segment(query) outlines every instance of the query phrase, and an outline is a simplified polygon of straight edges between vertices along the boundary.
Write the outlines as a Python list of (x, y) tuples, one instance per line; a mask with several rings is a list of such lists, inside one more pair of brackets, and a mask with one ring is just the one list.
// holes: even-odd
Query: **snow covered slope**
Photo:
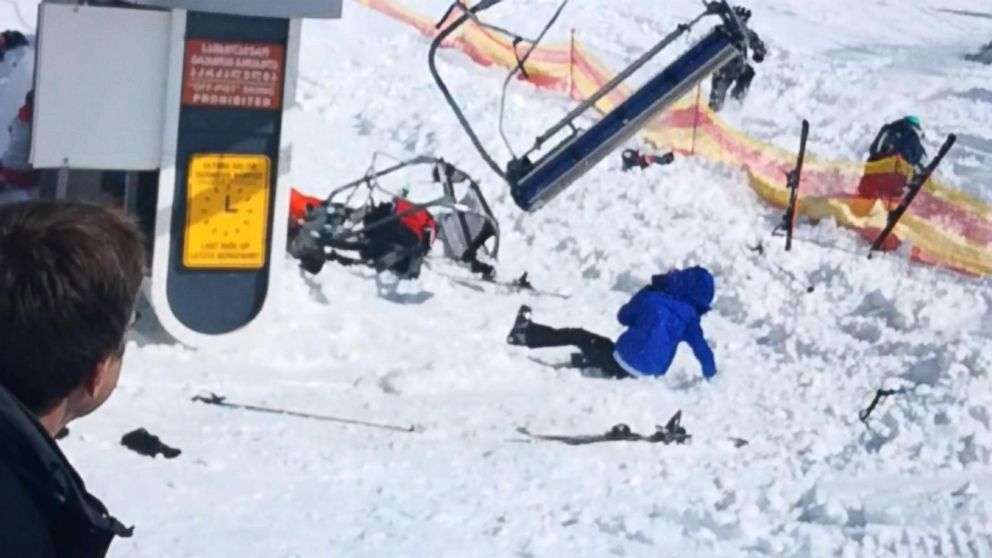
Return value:
[[(411, 30), (351, 3), (342, 21), (306, 23), (292, 180), (317, 195), (362, 173), (375, 152), (441, 155), (481, 178), (505, 231), (500, 274), (508, 278), (527, 270), (537, 286), (572, 293), (569, 301), (466, 287), (440, 274), (465, 273), (438, 260), (404, 295), (380, 298), (370, 272), (329, 267), (316, 279), (301, 278), (290, 261), (281, 318), (265, 339), (234, 352), (195, 352), (164, 343), (147, 319), (130, 345), (120, 388), (104, 410), (72, 426), (62, 445), (94, 490), (124, 522), (136, 524), (135, 538), (115, 543), (112, 557), (511, 556), (986, 556), (992, 554), (992, 417), (992, 291), (989, 280), (973, 280), (889, 257), (866, 261), (864, 242), (828, 223), (801, 225), (799, 235), (834, 248), (803, 242), (789, 255), (768, 234), (780, 216), (757, 201), (739, 170), (687, 159), (641, 174), (621, 174), (618, 157), (602, 164), (538, 214), (521, 214), (475, 153), (426, 74), (426, 42)], [(801, 115), (812, 119), (814, 153), (857, 159), (881, 123), (907, 112), (918, 113), (935, 138), (951, 130), (973, 139), (948, 176), (951, 183), (981, 184), (987, 200), (992, 120), (991, 69), (958, 61), (989, 35), (990, 20), (937, 10), (918, 0), (898, 2), (771, 0), (751, 3), (755, 26), (772, 48), (744, 108), (730, 108), (730, 119), (749, 133), (792, 147)], [(504, 343), (518, 305), (531, 304), (538, 321), (618, 334), (615, 311), (651, 274), (689, 264), (706, 265), (718, 276), (716, 309), (703, 320), (720, 369), (714, 381), (704, 383), (690, 352), (683, 348), (666, 378), (615, 382), (588, 379), (531, 360), (565, 361), (568, 350), (528, 353)], [(698, 2), (581, 1), (570, 4), (553, 39), (575, 27), (587, 43), (619, 66), (698, 9)], [(505, 158), (494, 126), (503, 73), (478, 67), (458, 52), (447, 51), (440, 66), (488, 145)], [(693, 439), (690, 445), (607, 444), (584, 447), (518, 443), (518, 424), (537, 432), (595, 433), (622, 421), (647, 432), (679, 409)], [(512, 138), (520, 146), (571, 106), (565, 99), (517, 83), (507, 102)], [(235, 401), (422, 427), (422, 432), (406, 434), (209, 407), (189, 400), (211, 390)], [(533, 35), (557, 4), (551, 0), (508, 0), (493, 18)], [(117, 444), (122, 434), (141, 425), (185, 452), (175, 460), (141, 458)], [(913, 388), (880, 404), (867, 429), (856, 416), (880, 386)], [(982, 1), (942, 2), (943, 9), (982, 12)], [(417, 11), (441, 14), (444, 0), (410, 2)], [(749, 445), (736, 449), (729, 437), (747, 438)], [(764, 256), (747, 249), (762, 240)]]

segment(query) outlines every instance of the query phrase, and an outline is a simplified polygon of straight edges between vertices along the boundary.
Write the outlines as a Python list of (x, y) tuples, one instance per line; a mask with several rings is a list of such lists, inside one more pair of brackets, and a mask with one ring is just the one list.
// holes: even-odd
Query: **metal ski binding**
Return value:
[(681, 444), (685, 444), (691, 437), (686, 430), (681, 424), (681, 410), (678, 410), (665, 426), (656, 425), (656, 432), (649, 437), (649, 441), (654, 442), (661, 442), (667, 445), (672, 443)]

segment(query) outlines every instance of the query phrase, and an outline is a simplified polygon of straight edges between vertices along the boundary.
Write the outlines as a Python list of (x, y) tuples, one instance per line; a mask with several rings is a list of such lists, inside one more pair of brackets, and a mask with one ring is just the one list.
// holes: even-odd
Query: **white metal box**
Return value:
[(37, 168), (53, 168), (65, 166), (78, 169), (151, 170), (161, 166), (164, 114), (169, 66), (171, 11), (109, 8), (44, 3), (40, 6), (35, 89), (35, 102), (31, 162)]

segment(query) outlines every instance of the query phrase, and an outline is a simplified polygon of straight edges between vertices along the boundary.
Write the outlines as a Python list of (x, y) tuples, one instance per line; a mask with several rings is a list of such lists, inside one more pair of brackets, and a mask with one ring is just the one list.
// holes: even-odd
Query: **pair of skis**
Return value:
[[(906, 192), (898, 205), (888, 213), (886, 225), (873, 242), (868, 254), (868, 259), (872, 258), (874, 252), (880, 248), (891, 234), (920, 191), (930, 178), (956, 141), (956, 134), (950, 134), (942, 145), (934, 159), (920, 172), (915, 175), (908, 184)], [(800, 146), (795, 167), (786, 174), (787, 181), (786, 185), (790, 192), (789, 199), (781, 224), (775, 229), (774, 233), (784, 232), (786, 239), (785, 251), (791, 251), (794, 230), (796, 221), (802, 172), (810, 123), (804, 119), (802, 123), (800, 142)]]

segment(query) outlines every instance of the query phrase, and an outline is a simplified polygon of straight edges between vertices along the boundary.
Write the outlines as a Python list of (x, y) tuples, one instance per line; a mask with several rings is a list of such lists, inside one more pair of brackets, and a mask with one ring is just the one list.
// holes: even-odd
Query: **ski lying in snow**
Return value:
[(472, 286), (480, 284), (488, 284), (504, 288), (521, 291), (526, 291), (537, 295), (554, 297), (562, 299), (568, 299), (571, 295), (543, 290), (535, 288), (528, 280), (528, 273), (526, 272), (518, 278), (512, 281), (500, 281), (495, 279), (491, 279), (471, 277), (458, 277), (446, 274), (442, 274), (457, 283), (467, 286)]
[(492, 279), (483, 279), (483, 281), (491, 283), (500, 286), (508, 288), (527, 291), (546, 296), (551, 296), (564, 299), (568, 299), (570, 295), (537, 289), (530, 282), (528, 278), (528, 272), (524, 272), (520, 277), (510, 282), (503, 282)]
[(868, 254), (868, 259), (872, 258), (874, 252), (878, 250), (889, 236), (919, 192), (923, 187), (956, 141), (956, 134), (950, 134), (947, 138), (934, 158), (924, 170), (913, 177), (908, 186), (907, 191), (898, 205), (888, 213), (886, 226), (873, 243)]
[(656, 426), (656, 432), (650, 435), (644, 435), (633, 432), (627, 424), (617, 424), (604, 434), (594, 435), (549, 435), (535, 434), (523, 427), (518, 427), (516, 431), (534, 440), (559, 442), (569, 445), (582, 445), (605, 442), (627, 441), (672, 444), (685, 444), (691, 437), (681, 425), (681, 411), (677, 411), (664, 427)]
[(787, 187), (790, 191), (788, 204), (782, 222), (776, 230), (784, 230), (786, 238), (786, 245), (785, 250), (790, 252), (792, 244), (793, 236), (797, 215), (797, 208), (799, 197), (799, 191), (809, 129), (809, 123), (805, 118), (802, 122), (799, 153), (798, 153), (796, 165), (793, 169), (786, 173)]

